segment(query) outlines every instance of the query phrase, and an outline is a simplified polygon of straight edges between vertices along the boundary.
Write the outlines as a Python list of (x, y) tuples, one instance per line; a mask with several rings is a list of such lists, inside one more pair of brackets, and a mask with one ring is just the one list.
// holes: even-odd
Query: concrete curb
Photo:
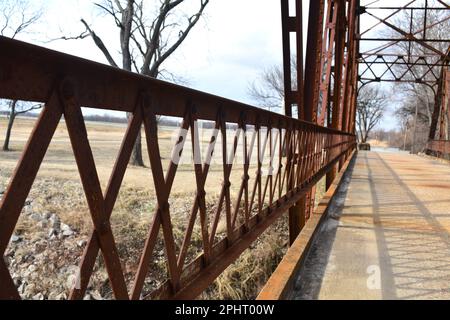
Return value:
[(355, 158), (357, 153), (355, 150), (346, 162), (334, 181), (322, 199), (311, 217), (307, 222), (304, 228), (293, 244), (288, 250), (286, 254), (258, 296), (256, 300), (286, 300), (294, 285), (296, 276), (301, 268), (312, 244), (314, 243), (316, 232), (321, 223), (328, 213), (329, 207), (337, 192), (348, 170), (350, 164)]

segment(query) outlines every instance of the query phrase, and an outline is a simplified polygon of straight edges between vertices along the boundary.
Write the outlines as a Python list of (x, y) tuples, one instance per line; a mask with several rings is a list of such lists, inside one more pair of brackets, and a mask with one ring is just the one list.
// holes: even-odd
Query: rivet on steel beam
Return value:
[(65, 78), (62, 82), (60, 88), (61, 97), (66, 100), (75, 97), (76, 93), (76, 87), (75, 83), (72, 79), (68, 78)]
[(197, 191), (197, 196), (201, 198), (204, 198), (206, 195), (206, 191), (203, 189)]
[(103, 235), (109, 232), (110, 228), (110, 224), (109, 221), (104, 221), (102, 222), (101, 222), (96, 230), (99, 235)]
[(244, 126), (244, 122), (246, 121), (246, 113), (243, 109), (240, 113), (240, 120)]
[(190, 110), (192, 115), (196, 115), (197, 113), (197, 109), (196, 105), (190, 102), (188, 102), (189, 107), (190, 105)]
[(170, 205), (167, 201), (163, 203), (160, 207), (160, 211), (163, 213), (168, 213), (170, 208)]
[(149, 107), (151, 104), (151, 97), (149, 93), (148, 92), (144, 92), (141, 94), (142, 98), (142, 102), (144, 107)]
[(224, 182), (226, 181), (222, 182), (222, 186), (227, 189), (229, 189), (231, 186), (231, 182), (229, 181)]

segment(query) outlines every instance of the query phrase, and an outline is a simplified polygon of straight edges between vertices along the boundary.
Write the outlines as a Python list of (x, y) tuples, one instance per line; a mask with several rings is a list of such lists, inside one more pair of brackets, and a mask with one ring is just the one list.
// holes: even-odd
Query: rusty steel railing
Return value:
[[(79, 286), (72, 288), (70, 299), (83, 299), (99, 251), (103, 256), (114, 297), (118, 299), (161, 298), (195, 298), (260, 235), (313, 187), (337, 163), (348, 156), (355, 147), (355, 135), (323, 127), (194, 90), (146, 77), (10, 39), (0, 37), (0, 98), (43, 102), (45, 104), (0, 204), (0, 253), (3, 257), (29, 192), (60, 119), (64, 116), (78, 169), (94, 227), (81, 259)], [(195, 120), (212, 120), (222, 139), (223, 163), (223, 180), (217, 209), (211, 213), (205, 206), (205, 183), (209, 169), (208, 161), (194, 164), (196, 191), (182, 245), (178, 249), (174, 241), (169, 204), (174, 179), (177, 173), (177, 162), (171, 161), (165, 176), (159, 150), (157, 115), (182, 117), (181, 131), (191, 131), (193, 150), (197, 139)], [(128, 290), (110, 223), (110, 218), (127, 166), (134, 142), (143, 123), (157, 200), (157, 204), (131, 291)], [(100, 109), (125, 111), (132, 113), (106, 192), (101, 189), (80, 106)], [(163, 234), (169, 277), (160, 288), (152, 292), (142, 292), (160, 228)], [(0, 299), (20, 298), (4, 259), (0, 259)], [(202, 253), (192, 262), (186, 264), (186, 255), (195, 223), (201, 224)], [(242, 142), (245, 162), (237, 168), (227, 157), (230, 151), (226, 143), (230, 123), (237, 127), (231, 151), (235, 152), (238, 144)], [(230, 194), (230, 173), (237, 169), (243, 173), (238, 196), (233, 203)], [(223, 210), (226, 220), (226, 238), (217, 239), (217, 225)], [(263, 183), (262, 176), (263, 166), (273, 167), (274, 158), (278, 159), (279, 168)], [(249, 169), (252, 156), (257, 158), (257, 170), (252, 174)], [(178, 142), (183, 150), (185, 138), (180, 132)], [(262, 162), (261, 156), (268, 153), (270, 160), (268, 164)], [(249, 140), (247, 130), (250, 126), (255, 129)], [(214, 136), (208, 153), (214, 152)], [(255, 184), (248, 184), (251, 174)]]

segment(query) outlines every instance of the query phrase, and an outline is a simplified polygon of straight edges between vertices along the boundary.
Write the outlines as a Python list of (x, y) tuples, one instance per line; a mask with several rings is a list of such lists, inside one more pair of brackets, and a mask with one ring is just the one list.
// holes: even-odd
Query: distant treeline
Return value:
[[(84, 119), (87, 121), (98, 122), (125, 124), (127, 123), (127, 118), (123, 117), (119, 117), (106, 114), (101, 115), (95, 114), (90, 115), (84, 115)], [(175, 120), (162, 117), (158, 119), (158, 124), (166, 126), (179, 126), (180, 121)], [(21, 117), (36, 118), (39, 116), (39, 113), (32, 112), (28, 112), (20, 115)], [(9, 116), (9, 111), (5, 110), (1, 111), (0, 109), (0, 115)]]
[[(119, 117), (106, 114), (100, 115), (95, 114), (91, 115), (84, 115), (84, 119), (87, 121), (98, 122), (125, 124), (127, 123), (127, 119), (124, 117)], [(162, 117), (158, 117), (158, 124), (164, 126), (179, 127), (182, 121), (177, 119), (172, 118)], [(211, 129), (215, 127), (215, 123), (211, 121), (200, 121), (199, 127), (206, 129)], [(20, 115), (22, 117), (37, 118), (39, 113), (32, 112), (28, 112)], [(238, 125), (227, 123), (227, 129), (236, 129)], [(10, 114), (7, 110), (0, 110), (0, 115), (7, 116)]]

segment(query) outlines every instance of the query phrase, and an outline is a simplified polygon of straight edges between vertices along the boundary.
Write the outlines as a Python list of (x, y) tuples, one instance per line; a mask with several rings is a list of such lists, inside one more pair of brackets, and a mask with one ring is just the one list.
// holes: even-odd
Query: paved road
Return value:
[(359, 152), (351, 172), (340, 189), (331, 213), (323, 225), (316, 241), (297, 280), (296, 289), (291, 298), (298, 299), (450, 299), (450, 164), (402, 153), (384, 152)]

